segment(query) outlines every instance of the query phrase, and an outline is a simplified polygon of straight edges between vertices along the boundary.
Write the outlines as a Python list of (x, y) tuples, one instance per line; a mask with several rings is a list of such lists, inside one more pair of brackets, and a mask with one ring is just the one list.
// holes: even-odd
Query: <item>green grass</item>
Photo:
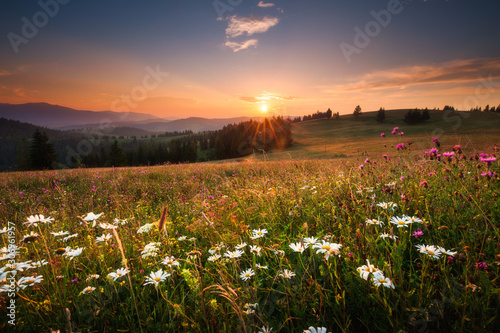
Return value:
[[(406, 125), (403, 120), (404, 116), (408, 110), (387, 110), (385, 123), (379, 123), (375, 120), (376, 112), (368, 112), (363, 114), (359, 120), (354, 120), (352, 115), (341, 116), (340, 120), (328, 119), (321, 119), (302, 122), (292, 125), (294, 142), (292, 147), (283, 151), (277, 151), (267, 154), (266, 158), (272, 160), (287, 159), (334, 158), (347, 156), (370, 155), (384, 154), (387, 148), (409, 140), (413, 142), (412, 148), (415, 153), (420, 153), (432, 147), (432, 138), (438, 137), (444, 148), (451, 149), (454, 145), (459, 144), (470, 149), (479, 151), (489, 149), (491, 145), (500, 144), (500, 113), (485, 113), (430, 111), (431, 119), (423, 123), (415, 125)], [(402, 137), (392, 137), (391, 130), (397, 126), (406, 134)], [(265, 159), (261, 154), (256, 154), (257, 159)], [(386, 134), (385, 140), (380, 137), (381, 132)]]
[[(43, 276), (42, 282), (17, 290), (15, 298), (0, 292), (0, 331), (14, 331), (8, 322), (7, 306), (12, 298), (16, 300), (16, 330), (26, 332), (46, 332), (52, 329), (70, 332), (260, 332), (263, 326), (273, 328), (273, 332), (301, 332), (310, 326), (327, 328), (332, 332), (416, 332), (431, 331), (454, 332), (494, 332), (500, 324), (499, 283), (500, 245), (500, 168), (498, 159), (490, 164), (469, 157), (478, 152), (492, 154), (495, 140), (464, 125), (463, 131), (472, 137), (470, 145), (453, 141), (454, 135), (440, 136), (442, 153), (458, 143), (463, 145), (463, 159), (423, 159), (420, 153), (392, 148), (400, 139), (378, 137), (382, 127), (388, 136), (395, 125), (407, 133), (403, 140), (422, 141), (425, 151), (432, 147), (431, 136), (424, 135), (424, 128), (406, 127), (391, 119), (389, 111), (386, 124), (350, 120), (305, 122), (296, 126), (298, 144), (308, 148), (310, 156), (323, 146), (321, 139), (339, 135), (327, 149), (327, 156), (345, 154), (344, 158), (305, 160), (296, 159), (297, 146), (284, 153), (293, 157), (272, 161), (280, 153), (269, 153), (266, 162), (248, 158), (246, 162), (206, 163), (135, 168), (88, 169), (0, 174), (0, 228), (12, 228), (14, 239), (6, 233), (0, 235), (1, 247), (8, 246), (11, 239), (20, 247), (16, 262), (47, 260), (47, 265), (18, 271), (14, 278)], [(306, 236), (342, 245), (328, 257), (309, 246), (303, 253), (295, 252), (289, 245), (305, 241)], [(374, 285), (371, 274), (365, 281), (358, 270), (369, 260), (395, 288)], [(96, 237), (112, 232), (99, 227), (100, 222), (112, 224), (115, 218), (128, 220), (115, 230), (123, 246), (124, 260), (116, 238), (96, 244)], [(437, 245), (456, 254), (441, 254), (437, 259), (419, 251), (416, 245)], [(151, 273), (160, 269), (171, 274), (157, 286), (144, 284)], [(390, 219), (405, 215), (418, 218), (422, 221), (398, 228)], [(33, 214), (51, 216), (55, 221), (32, 226), (24, 223)], [(96, 226), (82, 224), (78, 216), (85, 217), (88, 212), (103, 213)], [(165, 231), (160, 233), (155, 226), (165, 205), (168, 209)], [(106, 275), (126, 265), (131, 272), (115, 281)], [(242, 242), (247, 243), (240, 257), (231, 259), (224, 256)], [(81, 254), (72, 259), (60, 254), (67, 248), (85, 247)], [(141, 251), (152, 242), (158, 243), (156, 256), (143, 257)], [(65, 230), (77, 236), (64, 241), (50, 233)], [(160, 261), (170, 255), (179, 262), (179, 266), (170, 267)], [(252, 230), (266, 229), (265, 237), (252, 239)], [(239, 275), (251, 267), (255, 274), (245, 281)], [(383, 202), (396, 202), (394, 209), (385, 209), (379, 206)], [(150, 232), (138, 233), (139, 227), (153, 223)], [(359, 142), (349, 146), (348, 135), (358, 135)], [(368, 225), (366, 219), (380, 219), (382, 226)], [(88, 286), (97, 288), (88, 294), (81, 293)], [(397, 236), (397, 240), (381, 237), (384, 233)], [(32, 231), (39, 236), (22, 241)], [(216, 261), (208, 260), (214, 253), (222, 256)], [(296, 274), (289, 279), (282, 275), (289, 271)], [(100, 278), (86, 281), (92, 274), (99, 274)], [(255, 304), (254, 313), (249, 313), (248, 304)], [(260, 246), (260, 256), (250, 246)], [(418, 237), (413, 235), (418, 228), (424, 233)], [(336, 125), (336, 131), (320, 131)], [(2, 260), (0, 266), (4, 270), (8, 261)]]

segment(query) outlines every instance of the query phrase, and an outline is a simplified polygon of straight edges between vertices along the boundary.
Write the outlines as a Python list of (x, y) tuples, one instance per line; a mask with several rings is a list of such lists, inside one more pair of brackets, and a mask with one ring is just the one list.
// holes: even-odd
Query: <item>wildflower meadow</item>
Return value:
[(341, 158), (332, 160), (295, 160), (184, 164), (137, 168), (84, 169), (0, 174), (0, 281), (0, 330), (26, 332), (431, 332), (494, 332), (500, 327), (499, 276), (500, 254), (500, 172), (497, 146), (481, 152), (429, 140), (426, 152), (413, 152), (404, 142), (387, 149), (384, 154)]

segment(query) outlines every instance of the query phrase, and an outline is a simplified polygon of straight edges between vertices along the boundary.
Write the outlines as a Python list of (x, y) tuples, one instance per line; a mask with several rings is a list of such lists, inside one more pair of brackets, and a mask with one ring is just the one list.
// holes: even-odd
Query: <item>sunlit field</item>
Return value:
[[(493, 141), (482, 150), (428, 140), (426, 153), (413, 152), (405, 141), (388, 132), (386, 146), (368, 156), (315, 160), (253, 161), (159, 166), (146, 168), (88, 169), (0, 174), (0, 209), (2, 253), (0, 268), (2, 282), (0, 330), (26, 332), (223, 332), (321, 332), (323, 327), (329, 332), (431, 332), (494, 332), (500, 325), (499, 276), (500, 254), (500, 174), (498, 150)], [(15, 327), (8, 323), (12, 298), (15, 302)]]

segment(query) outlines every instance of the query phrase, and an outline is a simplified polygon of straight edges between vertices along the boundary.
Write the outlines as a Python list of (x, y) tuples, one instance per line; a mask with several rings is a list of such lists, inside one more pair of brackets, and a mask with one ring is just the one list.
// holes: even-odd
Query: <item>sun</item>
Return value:
[(262, 105), (261, 107), (261, 111), (263, 112), (267, 112), (268, 108), (266, 105)]

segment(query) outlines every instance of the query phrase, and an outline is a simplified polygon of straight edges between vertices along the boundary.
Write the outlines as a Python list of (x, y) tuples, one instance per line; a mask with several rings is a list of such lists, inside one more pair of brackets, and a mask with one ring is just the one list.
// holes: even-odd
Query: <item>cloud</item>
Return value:
[(374, 72), (365, 75), (358, 80), (340, 89), (344, 91), (378, 90), (385, 89), (400, 88), (398, 89), (414, 86), (434, 84), (459, 84), (477, 82), (481, 77), (486, 78), (490, 77), (495, 78), (500, 78), (500, 58), (474, 58), (476, 59), (456, 60), (442, 63), (438, 65), (432, 65), (404, 67), (388, 70)]
[(13, 73), (6, 70), (1, 70), (0, 68), (0, 76), (6, 76), (13, 75)]
[(233, 52), (237, 52), (248, 48), (252, 46), (257, 46), (258, 42), (258, 40), (256, 39), (251, 39), (240, 43), (232, 41), (226, 41), (225, 45), (233, 49)]
[(250, 103), (257, 103), (260, 101), (255, 97), (239, 97), (240, 100)]
[(299, 99), (299, 97), (286, 95), (282, 96), (272, 93), (268, 93), (266, 92), (259, 96), (245, 96), (239, 97), (239, 101), (240, 100), (250, 103), (261, 103), (269, 101), (281, 101)]
[(256, 6), (264, 8), (274, 7), (276, 5), (273, 3), (264, 3), (263, 1), (259, 1), (258, 5)]
[(258, 33), (263, 33), (267, 31), (272, 27), (279, 23), (279, 18), (266, 16), (262, 18), (252, 17), (242, 17), (232, 16), (229, 20), (228, 26), (226, 29), (226, 35), (232, 38), (240, 36), (245, 34), (249, 36)]

